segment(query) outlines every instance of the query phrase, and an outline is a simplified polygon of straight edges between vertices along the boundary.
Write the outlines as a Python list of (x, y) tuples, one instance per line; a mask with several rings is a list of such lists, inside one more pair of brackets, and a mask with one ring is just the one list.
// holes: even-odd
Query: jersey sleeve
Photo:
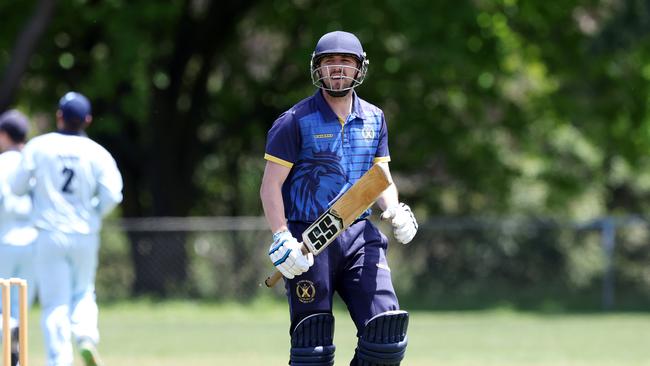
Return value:
[(0, 205), (5, 212), (10, 213), (16, 218), (26, 219), (29, 215), (31, 210), (31, 199), (28, 197), (18, 197), (12, 194), (9, 185), (9, 178), (16, 170), (21, 158), (18, 152), (7, 152), (0, 155), (0, 171), (9, 173), (4, 181), (0, 176)]
[(264, 159), (277, 163), (286, 167), (291, 168), (296, 161), (298, 157), (301, 138), (298, 124), (293, 113), (289, 112), (284, 112), (274, 123), (268, 133)]
[(376, 153), (373, 161), (374, 163), (383, 162), (387, 162), (391, 161), (388, 146), (388, 137), (387, 126), (383, 112), (381, 115), (381, 125), (379, 133), (379, 139)]
[(33, 142), (31, 141), (27, 143), (22, 151), (22, 158), (16, 169), (9, 175), (8, 182), (12, 192), (16, 195), (23, 195), (29, 192), (31, 189), (30, 181), (33, 175), (35, 164), (34, 160), (35, 148)]
[[(0, 175), (0, 208), (4, 203), (4, 197), (7, 196), (8, 198), (10, 191), (9, 183), (8, 179), (8, 175)], [(6, 164), (1, 153), (0, 154), (0, 171), (5, 172), (8, 170), (5, 166)]]

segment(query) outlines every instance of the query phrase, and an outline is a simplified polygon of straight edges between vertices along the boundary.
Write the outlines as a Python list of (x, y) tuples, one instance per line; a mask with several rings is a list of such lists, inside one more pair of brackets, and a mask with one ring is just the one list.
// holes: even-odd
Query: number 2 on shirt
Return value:
[(73, 178), (74, 178), (75, 173), (73, 169), (66, 167), (63, 168), (62, 173), (64, 176), (64, 183), (61, 189), (63, 191), (62, 192), (71, 194), (73, 192), (70, 186)]

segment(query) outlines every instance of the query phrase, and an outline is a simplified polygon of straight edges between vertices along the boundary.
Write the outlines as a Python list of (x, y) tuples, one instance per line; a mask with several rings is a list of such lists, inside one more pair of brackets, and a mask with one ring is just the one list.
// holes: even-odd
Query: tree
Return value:
[(10, 62), (7, 66), (0, 85), (0, 111), (7, 110), (13, 101), (14, 94), (20, 82), (22, 76), (37, 44), (51, 20), (53, 15), (56, 2), (55, 0), (40, 0), (37, 5), (32, 18), (26, 23), (24, 28), (16, 40), (15, 45)]
[[(450, 215), (519, 213), (585, 217), (621, 210), (642, 210), (645, 194), (642, 172), (648, 167), (647, 67), (646, 0), (603, 3), (586, 0), (556, 2), (499, 0), (486, 2), (374, 1), (343, 2), (291, 1), (216, 1), (172, 0), (160, 5), (142, 0), (128, 1), (60, 0), (55, 17), (27, 63), (19, 54), (0, 53), (0, 66), (6, 71), (18, 63), (26, 68), (19, 86), (8, 98), (34, 113), (53, 112), (53, 102), (68, 89), (81, 90), (92, 99), (96, 121), (88, 132), (113, 152), (126, 179), (122, 216), (257, 215), (261, 213), (258, 195), (266, 131), (281, 112), (314, 91), (308, 75), (309, 56), (319, 36), (337, 28), (359, 34), (370, 59), (370, 72), (358, 94), (384, 109), (388, 122), (393, 171), (403, 197), (424, 220), (429, 215)], [(159, 239), (164, 243), (149, 249), (146, 238), (134, 235), (132, 253), (137, 270), (135, 291), (165, 293), (167, 286), (179, 286), (187, 276), (184, 237)], [(12, 29), (19, 29), (31, 10), (23, 1), (0, 5), (0, 11), (14, 14)], [(0, 50), (15, 42), (15, 33), (0, 34)], [(29, 49), (27, 41), (19, 41), (12, 49)], [(246, 252), (239, 252), (233, 260), (246, 263)]]

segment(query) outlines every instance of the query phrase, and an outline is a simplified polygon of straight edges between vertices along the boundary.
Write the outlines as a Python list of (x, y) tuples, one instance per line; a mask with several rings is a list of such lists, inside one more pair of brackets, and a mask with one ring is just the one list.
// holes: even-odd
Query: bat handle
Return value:
[(264, 282), (266, 286), (270, 288), (275, 286), (278, 281), (282, 278), (282, 276), (281, 272), (277, 271), (276, 270), (273, 274), (268, 277), (267, 278)]

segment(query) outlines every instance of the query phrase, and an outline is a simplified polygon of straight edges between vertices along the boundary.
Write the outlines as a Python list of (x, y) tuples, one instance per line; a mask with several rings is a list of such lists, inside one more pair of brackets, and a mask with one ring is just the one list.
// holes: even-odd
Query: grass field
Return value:
[[(542, 314), (495, 310), (483, 312), (412, 312), (409, 333), (410, 342), (406, 360), (401, 364), (408, 366), (477, 366), (492, 365), (615, 366), (650, 365), (650, 313), (598, 314)], [(100, 309), (100, 326), (102, 334), (101, 353), (107, 366), (143, 366), (286, 365), (288, 357), (288, 317), (286, 308), (282, 303), (263, 301), (248, 305), (232, 304), (213, 304), (178, 301), (160, 303), (141, 301), (102, 305)], [(356, 340), (352, 323), (344, 310), (336, 310), (335, 315), (337, 320), (335, 341), (337, 365), (347, 365), (354, 349)], [(43, 337), (39, 327), (39, 311), (36, 307), (30, 314), (30, 366), (44, 365)], [(75, 365), (81, 365), (78, 356)]]

